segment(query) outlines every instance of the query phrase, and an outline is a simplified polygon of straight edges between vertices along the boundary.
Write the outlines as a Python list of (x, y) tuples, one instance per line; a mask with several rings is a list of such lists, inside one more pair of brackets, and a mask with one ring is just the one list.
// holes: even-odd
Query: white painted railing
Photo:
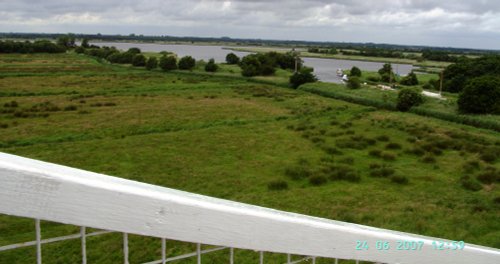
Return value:
[[(393, 231), (290, 213), (209, 197), (146, 184), (6, 154), (0, 152), (0, 213), (10, 215), (35, 219), (36, 239), (30, 242), (0, 247), (0, 252), (24, 246), (36, 246), (38, 263), (42, 263), (42, 244), (71, 239), (81, 239), (82, 249), (82, 263), (86, 263), (86, 237), (111, 232), (123, 232), (124, 263), (128, 263), (128, 234), (156, 237), (162, 240), (162, 255), (160, 260), (150, 263), (164, 263), (184, 258), (197, 257), (197, 262), (201, 264), (201, 255), (228, 248), (229, 262), (233, 264), (233, 248), (246, 249), (263, 252), (287, 253), (289, 264), (307, 260), (314, 263), (316, 257), (390, 263), (471, 263), (500, 264), (500, 250), (468, 244), (461, 249), (454, 250), (462, 245), (446, 240)], [(40, 234), (40, 219), (83, 227), (80, 234), (43, 240)], [(165, 252), (165, 238), (198, 244), (196, 252), (167, 259)], [(292, 263), (290, 255), (311, 256)], [(110, 231), (87, 233), (85, 227)], [(450, 250), (435, 250), (436, 245), (447, 246), (449, 241)], [(214, 245), (219, 247), (202, 250), (201, 244)], [(260, 263), (264, 262), (264, 254), (260, 253)], [(389, 245), (390, 249), (384, 250), (384, 245)], [(400, 251), (395, 247), (402, 245)]]

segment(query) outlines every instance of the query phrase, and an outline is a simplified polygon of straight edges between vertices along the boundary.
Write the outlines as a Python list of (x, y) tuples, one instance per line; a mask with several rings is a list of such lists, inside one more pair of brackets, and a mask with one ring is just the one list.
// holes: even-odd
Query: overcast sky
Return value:
[(57, 0), (0, 0), (0, 32), (26, 32), (127, 34), (220, 37), (296, 40), (350, 42), (366, 42), (480, 48), (500, 50), (500, 0), (338, 0), (334, 1), (320, 0), (296, 0), (288, 1), (266, 0), (206, 1), (182, 0), (178, 1), (164, 0), (80, 0), (73, 1)]

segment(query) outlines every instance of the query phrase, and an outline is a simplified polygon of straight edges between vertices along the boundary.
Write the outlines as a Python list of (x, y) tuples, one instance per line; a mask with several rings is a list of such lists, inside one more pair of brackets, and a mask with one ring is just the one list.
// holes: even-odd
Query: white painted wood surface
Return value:
[[(389, 263), (471, 263), (500, 264), (500, 250), (467, 244), (463, 250), (457, 251), (448, 250), (440, 251), (432, 249), (432, 241), (445, 241), (440, 239), (346, 223), (279, 211), (160, 187), (11, 155), (0, 152), (0, 213), (5, 214), (115, 231), (119, 232), (198, 243), (261, 251), (344, 259), (353, 259)], [(421, 241), (425, 243), (421, 251), (399, 251), (394, 248), (388, 251), (380, 251), (374, 248), (376, 241), (386, 241), (395, 246), (397, 241)], [(371, 248), (365, 251), (356, 250), (357, 240), (367, 241)]]

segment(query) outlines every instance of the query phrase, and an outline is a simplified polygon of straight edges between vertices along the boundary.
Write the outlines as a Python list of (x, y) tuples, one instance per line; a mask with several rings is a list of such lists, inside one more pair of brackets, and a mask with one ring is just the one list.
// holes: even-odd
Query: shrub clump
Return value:
[(11, 108), (17, 108), (19, 105), (17, 101), (10, 101), (12, 102), (8, 102), (4, 104), (4, 107)]
[(379, 136), (376, 138), (378, 141), (385, 142), (389, 141), (390, 139), (389, 137), (385, 135), (380, 135), (382, 136)]
[(362, 71), (357, 67), (355, 66), (351, 68), (350, 72), (350, 76), (361, 77), (362, 73)]
[(226, 63), (231, 65), (238, 64), (240, 62), (240, 58), (235, 54), (234, 53), (230, 53), (226, 55)]
[(361, 88), (361, 82), (359, 78), (354, 76), (353, 76), (349, 78), (347, 82), (347, 88), (352, 89), (357, 89)]
[(159, 61), (159, 65), (158, 65), (163, 71), (167, 71), (176, 70), (177, 68), (177, 59), (173, 56), (162, 56)]
[(397, 106), (396, 106), (398, 110), (404, 112), (409, 111), (412, 107), (417, 106), (423, 103), (424, 101), (423, 94), (422, 96), (421, 90), (414, 88), (403, 88), (398, 92)]
[(314, 176), (310, 176), (309, 179), (310, 184), (311, 184), (315, 186), (319, 186), (324, 184), (327, 183), (327, 178), (325, 176), (319, 175), (312, 175)]
[(287, 167), (285, 170), (285, 175), (293, 180), (299, 180), (307, 178), (312, 174), (309, 168), (303, 164), (299, 165), (295, 165), (290, 167)]
[(396, 159), (396, 155), (394, 153), (388, 152), (382, 152), (381, 157), (383, 159), (387, 161), (394, 161)]
[(495, 182), (499, 182), (500, 180), (500, 171), (498, 170), (494, 167), (487, 167), (483, 172), (479, 173), (476, 177), (479, 181), (485, 184), (491, 184)]
[(382, 153), (382, 151), (378, 150), (370, 150), (369, 153), (370, 156), (376, 157), (380, 157)]
[(318, 80), (314, 74), (313, 73), (313, 69), (311, 68), (304, 67), (292, 75), (289, 80), (290, 85), (295, 89), (296, 89), (301, 85), (307, 83), (315, 82)]
[(132, 61), (132, 65), (136, 67), (142, 67), (146, 66), (146, 57), (144, 55), (140, 54), (136, 54), (135, 56), (134, 54)]
[(156, 57), (149, 57), (147, 61), (146, 62), (146, 69), (148, 70), (152, 70), (158, 67), (158, 61)]
[(488, 163), (493, 163), (497, 160), (499, 155), (500, 155), (500, 149), (498, 149), (495, 147), (493, 148), (486, 148), (483, 150), (481, 152), (480, 156), (481, 160), (482, 160)]
[(395, 171), (394, 169), (388, 166), (380, 166), (379, 164), (378, 168), (376, 165), (374, 168), (370, 167), (370, 175), (371, 177), (380, 178), (386, 178), (391, 176), (394, 175)]
[(344, 180), (352, 182), (358, 182), (362, 179), (361, 178), (356, 170), (349, 166), (345, 165), (330, 165), (323, 169), (323, 172), (332, 180)]
[(216, 64), (214, 59), (210, 59), (208, 63), (205, 66), (205, 71), (208, 72), (216, 72), (218, 69), (218, 65)]
[(268, 190), (278, 191), (279, 190), (284, 190), (288, 189), (288, 183), (286, 181), (282, 180), (276, 180), (269, 182), (267, 188), (268, 186)]
[(193, 57), (189, 56), (184, 56), (179, 60), (178, 67), (181, 70), (191, 70), (195, 67), (196, 61)]
[(388, 149), (397, 150), (395, 149), (400, 149), (403, 147), (400, 144), (396, 143), (388, 143), (385, 148)]
[(467, 190), (474, 191), (478, 191), (482, 189), (482, 187), (480, 183), (474, 178), (467, 175), (465, 176), (463, 176), (460, 180), (462, 187), (466, 189)]
[(463, 113), (478, 114), (500, 114), (500, 77), (484, 76), (473, 79), (467, 83), (465, 87), (461, 93), (457, 102), (459, 111)]
[(394, 175), (390, 177), (391, 182), (404, 185), (409, 183), (409, 179), (407, 177), (400, 175)]
[(424, 156), (421, 160), (422, 162), (427, 163), (436, 163), (436, 160), (434, 156), (428, 154)]
[(64, 106), (64, 111), (75, 111), (77, 110), (77, 106), (75, 105), (69, 105), (65, 107)]

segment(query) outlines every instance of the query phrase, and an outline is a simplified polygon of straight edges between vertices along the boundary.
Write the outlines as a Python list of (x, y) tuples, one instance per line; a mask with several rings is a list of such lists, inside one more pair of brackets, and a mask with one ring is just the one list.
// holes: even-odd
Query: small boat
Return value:
[(337, 69), (336, 73), (338, 77), (343, 77), (344, 75), (344, 74), (343, 70), (339, 68), (340, 69)]

